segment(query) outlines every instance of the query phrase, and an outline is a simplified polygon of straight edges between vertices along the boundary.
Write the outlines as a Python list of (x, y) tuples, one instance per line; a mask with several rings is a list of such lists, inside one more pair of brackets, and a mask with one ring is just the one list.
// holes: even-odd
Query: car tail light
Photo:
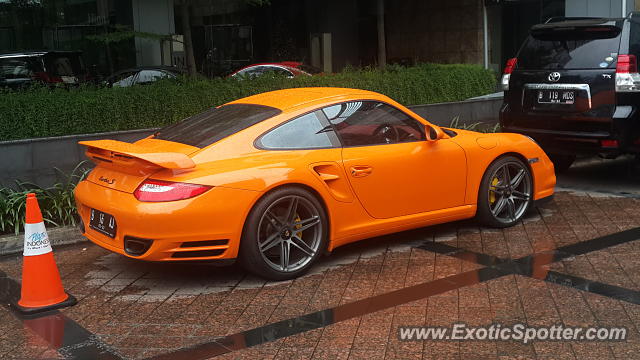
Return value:
[(612, 148), (616, 148), (619, 147), (619, 143), (618, 140), (601, 140), (601, 142), (600, 142), (602, 147)]
[(618, 55), (616, 71), (616, 92), (640, 92), (640, 75), (638, 72), (637, 59), (635, 55)]
[(177, 182), (173, 182), (149, 179), (145, 181), (135, 190), (134, 195), (139, 201), (146, 202), (161, 202), (181, 200), (191, 198), (199, 195), (209, 190), (212, 186), (194, 184)]
[(508, 60), (507, 61), (501, 81), (502, 89), (506, 91), (509, 90), (509, 86), (510, 78), (511, 74), (515, 68), (517, 64), (517, 58), (512, 58)]

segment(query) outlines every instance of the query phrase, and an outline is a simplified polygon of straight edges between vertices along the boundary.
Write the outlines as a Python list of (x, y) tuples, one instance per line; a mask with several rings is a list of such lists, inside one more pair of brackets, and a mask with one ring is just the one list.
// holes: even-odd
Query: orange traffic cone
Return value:
[(53, 256), (52, 250), (44, 224), (40, 209), (34, 193), (28, 193), (26, 201), (26, 216), (21, 295), (20, 301), (14, 305), (17, 310), (24, 314), (33, 314), (69, 306), (76, 304), (77, 300), (72, 296), (66, 293), (63, 288), (59, 272)]

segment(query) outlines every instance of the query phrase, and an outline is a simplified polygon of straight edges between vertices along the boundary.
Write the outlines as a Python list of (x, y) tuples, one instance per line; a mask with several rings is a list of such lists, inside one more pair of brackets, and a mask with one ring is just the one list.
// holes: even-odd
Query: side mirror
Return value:
[(436, 141), (440, 139), (444, 136), (444, 132), (439, 128), (435, 126), (431, 125), (426, 125), (425, 128), (425, 133), (427, 141)]

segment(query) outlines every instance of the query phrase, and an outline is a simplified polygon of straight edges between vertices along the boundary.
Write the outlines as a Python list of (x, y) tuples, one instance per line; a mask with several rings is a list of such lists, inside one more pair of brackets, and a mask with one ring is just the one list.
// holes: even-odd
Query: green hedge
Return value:
[(83, 88), (70, 90), (38, 88), (20, 92), (0, 92), (0, 140), (6, 140), (158, 127), (171, 123), (232, 100), (262, 92), (294, 87), (330, 86), (366, 89), (382, 93), (406, 105), (423, 104), (461, 100), (489, 93), (495, 89), (495, 77), (492, 72), (475, 65), (453, 65), (423, 64), (411, 67), (390, 66), (384, 70), (366, 69), (348, 69), (338, 74), (290, 79), (267, 76), (251, 80), (240, 81), (226, 78), (208, 79), (192, 79), (184, 78), (177, 81), (160, 81), (152, 85), (126, 88)]

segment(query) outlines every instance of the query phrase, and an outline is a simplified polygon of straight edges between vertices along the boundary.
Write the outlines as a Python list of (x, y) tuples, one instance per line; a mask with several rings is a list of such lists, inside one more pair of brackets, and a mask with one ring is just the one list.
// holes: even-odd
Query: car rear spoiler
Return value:
[[(191, 169), (195, 167), (193, 160), (186, 154), (182, 152), (178, 152), (162, 151), (161, 147), (145, 146), (113, 140), (96, 140), (92, 141), (81, 141), (78, 143), (87, 147), (86, 156), (97, 164), (102, 163), (117, 163), (122, 165), (135, 159), (139, 159), (160, 167), (168, 169)], [(183, 149), (188, 152), (191, 148), (187, 149)]]

